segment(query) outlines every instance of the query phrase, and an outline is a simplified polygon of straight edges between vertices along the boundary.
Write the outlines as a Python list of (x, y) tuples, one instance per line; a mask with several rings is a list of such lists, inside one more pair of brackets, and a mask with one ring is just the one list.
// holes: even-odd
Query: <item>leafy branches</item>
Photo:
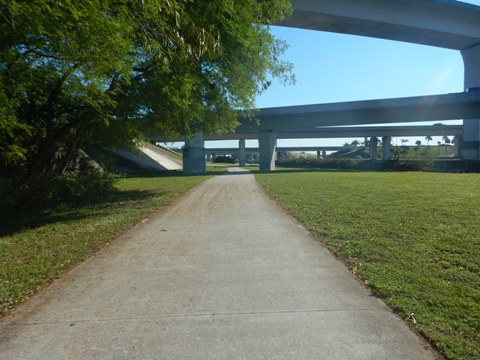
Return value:
[(40, 0), (33, 2), (25, 0), (0, 0), (0, 30), (4, 35), (0, 40), (0, 149), (0, 169), (2, 173), (15, 172), (33, 173), (55, 171), (66, 168), (55, 163), (64, 149), (62, 163), (68, 162), (68, 154), (87, 143), (118, 144), (127, 143), (144, 132), (159, 132), (164, 135), (200, 132), (215, 133), (231, 130), (236, 126), (236, 110), (253, 108), (256, 94), (267, 89), (273, 76), (286, 82), (293, 81), (291, 65), (279, 59), (287, 45), (273, 38), (267, 25), (280, 20), (291, 10), (287, 0), (247, 0), (240, 2), (229, 0), (208, 1), (172, 0), (100, 0), (68, 1)]

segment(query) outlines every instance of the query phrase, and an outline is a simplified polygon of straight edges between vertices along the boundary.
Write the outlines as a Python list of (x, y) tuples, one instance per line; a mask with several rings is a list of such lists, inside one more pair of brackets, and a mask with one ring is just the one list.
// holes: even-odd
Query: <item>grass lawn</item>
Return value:
[(359, 277), (367, 282), (374, 292), (421, 333), (449, 359), (480, 359), (480, 174), (400, 173), (281, 172), (256, 175), (257, 180), (288, 210), (339, 257), (344, 260)]
[(46, 210), (42, 212), (15, 214), (0, 219), (0, 316), (4, 315), (17, 305), (39, 290), (42, 286), (52, 281), (80, 261), (88, 257), (111, 241), (122, 232), (130, 228), (177, 196), (206, 179), (206, 176), (183, 176), (178, 172), (168, 172), (158, 176), (122, 178), (116, 185), (120, 191), (106, 203), (80, 207), (65, 207)]

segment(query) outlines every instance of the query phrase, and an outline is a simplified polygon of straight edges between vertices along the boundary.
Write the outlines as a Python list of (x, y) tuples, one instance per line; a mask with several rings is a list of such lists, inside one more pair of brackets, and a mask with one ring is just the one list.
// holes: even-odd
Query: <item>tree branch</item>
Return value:
[(60, 60), (65, 60), (64, 58), (60, 57), (55, 54), (47, 54), (42, 52), (42, 51), (35, 49), (30, 49), (28, 50), (21, 55), (27, 55), (31, 53), (34, 54), (38, 56), (55, 59)]

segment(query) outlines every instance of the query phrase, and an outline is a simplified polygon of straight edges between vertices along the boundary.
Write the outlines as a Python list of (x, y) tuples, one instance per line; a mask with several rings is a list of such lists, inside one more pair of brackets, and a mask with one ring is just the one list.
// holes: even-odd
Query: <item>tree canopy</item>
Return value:
[(232, 130), (237, 124), (237, 110), (253, 108), (256, 94), (265, 90), (273, 77), (285, 82), (293, 80), (291, 64), (280, 59), (287, 45), (271, 35), (269, 25), (283, 19), (290, 11), (289, 0), (81, 0), (0, 0), (0, 165), (2, 173), (22, 171), (27, 174), (43, 172), (64, 172), (75, 151), (86, 143), (123, 144), (150, 131), (166, 136), (199, 132), (218, 133)]

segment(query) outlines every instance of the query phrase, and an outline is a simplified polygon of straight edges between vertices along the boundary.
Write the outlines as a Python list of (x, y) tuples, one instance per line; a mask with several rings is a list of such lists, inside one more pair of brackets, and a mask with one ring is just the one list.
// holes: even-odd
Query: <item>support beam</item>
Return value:
[(456, 135), (453, 140), (455, 153), (455, 157), (460, 158), (461, 156), (462, 140), (462, 136)]
[(242, 167), (246, 165), (246, 156), (245, 143), (245, 139), (240, 139), (239, 142), (239, 166)]
[(389, 136), (383, 136), (382, 139), (383, 155), (383, 159), (384, 161), (392, 159), (391, 158), (391, 137)]
[[(461, 150), (461, 158), (468, 160), (480, 160), (480, 118), (475, 119), (464, 120), (463, 129), (463, 142)], [(464, 83), (465, 89), (472, 88), (480, 88), (480, 45), (475, 46), (461, 51), (462, 56), (464, 63)]]
[(376, 160), (377, 158), (377, 151), (378, 139), (377, 137), (374, 137), (370, 138), (370, 160)]
[(206, 172), (206, 163), (204, 143), (203, 133), (197, 133), (194, 138), (185, 140), (185, 146), (183, 150), (183, 170), (185, 174), (202, 174)]
[(276, 141), (276, 135), (274, 131), (267, 131), (260, 131), (258, 135), (259, 147), (259, 167), (260, 171), (275, 171), (275, 163)]

